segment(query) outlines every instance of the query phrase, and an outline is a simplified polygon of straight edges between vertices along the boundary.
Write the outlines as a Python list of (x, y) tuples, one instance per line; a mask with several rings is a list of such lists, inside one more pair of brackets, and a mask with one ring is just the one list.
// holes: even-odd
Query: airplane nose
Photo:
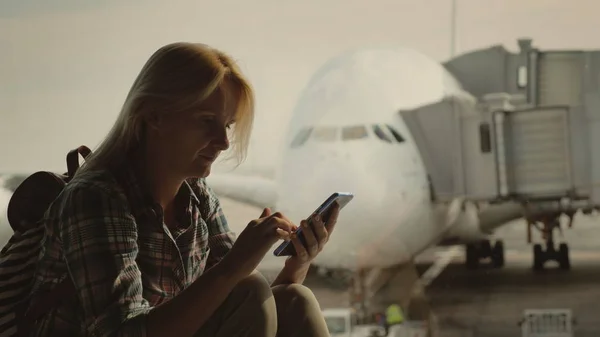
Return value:
[[(335, 192), (350, 192), (355, 194), (355, 201), (367, 194), (369, 189), (365, 181), (366, 172), (364, 167), (351, 162), (350, 158), (341, 154), (333, 148), (318, 148), (310, 151), (304, 156), (299, 156), (286, 160), (287, 165), (281, 173), (280, 178), (287, 184), (278, 184), (285, 189), (280, 190), (280, 202), (279, 207), (289, 208), (290, 212), (297, 210), (304, 212), (303, 217), (308, 215), (328, 197)], [(295, 204), (290, 206), (291, 199)], [(291, 198), (292, 195), (297, 197)]]
[(401, 235), (399, 225), (410, 223), (418, 219), (413, 219), (414, 214), (402, 205), (398, 205), (394, 208), (378, 203), (379, 199), (375, 193), (366, 189), (359, 189), (355, 194), (355, 198), (341, 212), (334, 231), (325, 247), (315, 260), (315, 264), (327, 268), (342, 268), (355, 270), (367, 267), (388, 267), (404, 259), (409, 259), (410, 255)]
[[(393, 211), (388, 212), (381, 208), (386, 206), (386, 181), (376, 172), (371, 172), (368, 165), (364, 165), (357, 158), (330, 151), (321, 151), (318, 155), (314, 152), (311, 161), (299, 162), (303, 167), (299, 170), (291, 170), (287, 172), (288, 177), (282, 176), (287, 182), (287, 189), (280, 194), (278, 209), (287, 214), (295, 223), (308, 216), (328, 197), (335, 192), (349, 192), (354, 194), (354, 198), (340, 213), (335, 229), (325, 248), (314, 262), (324, 267), (333, 266), (345, 266), (349, 268), (354, 268), (361, 263), (364, 253), (361, 249), (369, 245), (371, 241), (386, 230), (377, 224), (384, 225), (390, 222), (385, 220)], [(302, 174), (296, 177), (290, 176), (294, 171)], [(353, 246), (357, 249), (347, 249)]]
[[(319, 151), (318, 157), (317, 157), (320, 162), (324, 162), (338, 160), (336, 159), (340, 158), (338, 151), (337, 151), (333, 149), (326, 149), (322, 151)], [(334, 162), (330, 164), (334, 166), (337, 164)]]

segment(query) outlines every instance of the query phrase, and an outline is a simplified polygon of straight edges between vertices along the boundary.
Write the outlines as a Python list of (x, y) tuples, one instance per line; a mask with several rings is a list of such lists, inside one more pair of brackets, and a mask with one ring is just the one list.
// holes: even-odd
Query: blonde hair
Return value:
[(132, 86), (117, 119), (109, 133), (97, 148), (87, 159), (77, 174), (98, 169), (111, 168), (124, 162), (132, 151), (142, 142), (145, 114), (149, 112), (148, 106), (158, 107), (158, 111), (165, 113), (172, 113), (189, 109), (197, 106), (214, 92), (225, 80), (235, 86), (238, 92), (238, 98), (234, 124), (230, 139), (232, 154), (236, 156), (238, 165), (245, 159), (248, 147), (254, 116), (254, 94), (251, 86), (231, 57), (220, 51), (204, 44), (179, 42), (161, 47), (152, 55), (143, 67)]

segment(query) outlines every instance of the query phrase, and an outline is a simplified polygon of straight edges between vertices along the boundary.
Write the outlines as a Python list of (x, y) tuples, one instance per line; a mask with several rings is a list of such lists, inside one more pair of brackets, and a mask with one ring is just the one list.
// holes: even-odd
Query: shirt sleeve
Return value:
[(207, 225), (209, 234), (209, 243), (210, 253), (207, 262), (207, 269), (221, 261), (223, 257), (227, 254), (235, 242), (236, 234), (230, 230), (227, 220), (221, 206), (218, 198), (212, 189), (206, 183), (204, 179), (198, 179), (196, 183), (200, 194), (200, 202), (203, 203), (206, 211), (205, 221)]
[(65, 195), (61, 207), (59, 230), (68, 272), (73, 281), (82, 310), (81, 314), (87, 335), (100, 337), (109, 336), (146, 337), (146, 318), (151, 308), (148, 303), (142, 296), (142, 288), (141, 273), (136, 262), (138, 252), (137, 237), (137, 226), (133, 217), (126, 207), (127, 203), (124, 197), (101, 186), (80, 184), (69, 191), (65, 190)]

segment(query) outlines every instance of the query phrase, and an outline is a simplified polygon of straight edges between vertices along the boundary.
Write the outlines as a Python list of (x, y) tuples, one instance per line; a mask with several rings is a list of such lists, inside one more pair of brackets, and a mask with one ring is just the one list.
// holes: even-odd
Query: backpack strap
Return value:
[(68, 152), (66, 160), (67, 162), (67, 167), (68, 171), (66, 175), (69, 182), (73, 178), (76, 172), (80, 168), (79, 157), (80, 154), (84, 159), (91, 154), (91, 150), (87, 147), (83, 145), (79, 147)]

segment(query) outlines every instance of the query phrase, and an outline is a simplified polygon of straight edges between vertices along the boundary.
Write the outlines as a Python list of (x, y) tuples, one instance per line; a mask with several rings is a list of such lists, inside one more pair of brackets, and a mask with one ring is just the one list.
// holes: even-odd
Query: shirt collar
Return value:
[[(131, 164), (125, 164), (120, 168), (116, 174), (118, 180), (127, 195), (128, 200), (133, 214), (135, 218), (150, 216), (158, 217), (162, 219), (163, 215), (163, 209), (155, 200), (151, 195), (149, 191), (143, 183), (143, 181)], [(183, 209), (187, 213), (193, 206), (199, 206), (200, 204), (198, 197), (194, 192), (188, 181), (184, 181), (177, 194), (175, 201), (176, 216), (182, 216)]]

